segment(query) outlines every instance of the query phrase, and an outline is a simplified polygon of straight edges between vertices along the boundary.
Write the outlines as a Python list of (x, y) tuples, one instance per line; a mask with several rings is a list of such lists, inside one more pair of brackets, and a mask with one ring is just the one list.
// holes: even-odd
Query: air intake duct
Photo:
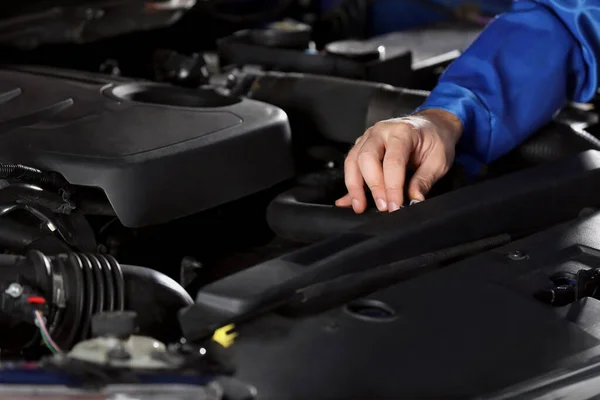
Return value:
[(138, 334), (151, 336), (164, 342), (171, 342), (181, 337), (176, 316), (178, 310), (193, 303), (192, 299), (180, 285), (168, 277), (156, 271), (141, 267), (120, 264), (109, 255), (72, 253), (49, 256), (37, 251), (33, 251), (24, 256), (0, 255), (0, 332), (0, 349), (4, 352), (18, 352), (40, 345), (37, 326), (21, 317), (16, 306), (21, 290), (35, 293), (37, 297), (45, 299), (46, 307), (46, 324), (52, 338), (63, 349), (69, 349), (77, 343), (90, 337), (92, 316), (100, 312), (129, 310), (137, 313)]

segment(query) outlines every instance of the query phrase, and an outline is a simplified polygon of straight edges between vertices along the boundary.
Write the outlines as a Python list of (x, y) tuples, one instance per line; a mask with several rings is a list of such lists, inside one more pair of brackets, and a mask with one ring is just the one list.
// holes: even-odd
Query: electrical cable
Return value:
[(61, 349), (54, 341), (48, 331), (44, 318), (39, 310), (34, 311), (35, 323), (38, 328), (39, 328), (42, 339), (44, 343), (52, 353), (56, 354), (57, 353), (62, 353)]
[(51, 174), (28, 166), (17, 164), (0, 163), (0, 178), (3, 179), (40, 183), (48, 185), (54, 188), (63, 188), (65, 185), (65, 181), (57, 174)]

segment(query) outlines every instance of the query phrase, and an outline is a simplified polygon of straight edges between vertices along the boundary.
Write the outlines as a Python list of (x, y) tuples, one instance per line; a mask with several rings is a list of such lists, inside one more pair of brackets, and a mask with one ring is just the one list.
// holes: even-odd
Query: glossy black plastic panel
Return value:
[(71, 184), (103, 188), (121, 222), (131, 227), (160, 223), (201, 211), (245, 196), (272, 186), (293, 175), (289, 125), (286, 114), (276, 107), (255, 101), (227, 98), (210, 91), (198, 91), (96, 75), (42, 68), (24, 68), (16, 69), (0, 69), (0, 157), (3, 161), (24, 164), (61, 173)]
[(396, 261), (502, 234), (518, 237), (576, 217), (582, 208), (600, 206), (600, 152), (588, 151), (567, 159), (533, 168), (451, 192), (373, 220), (346, 233), (237, 273), (205, 287), (197, 294), (196, 305), (182, 313), (183, 328), (189, 339), (199, 338), (230, 322), (235, 322), (285, 303), (295, 296), (298, 290), (313, 284)]
[(572, 221), (506, 246), (399, 283), (360, 299), (319, 314), (296, 319), (271, 313), (239, 327), (236, 343), (231, 349), (239, 377), (254, 384), (264, 399), (351, 398), (386, 399), (397, 398), (470, 398), (494, 392), (532, 377), (559, 368), (566, 368), (600, 350), (600, 299), (586, 297), (560, 307), (554, 307), (536, 299), (535, 294), (554, 284), (551, 278), (558, 274), (600, 267), (600, 212), (590, 216)]

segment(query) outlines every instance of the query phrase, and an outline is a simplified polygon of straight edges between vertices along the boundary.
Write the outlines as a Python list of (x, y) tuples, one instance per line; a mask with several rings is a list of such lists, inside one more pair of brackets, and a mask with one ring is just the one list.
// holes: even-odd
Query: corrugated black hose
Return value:
[(37, 169), (19, 164), (12, 164), (0, 163), (0, 179), (11, 179), (29, 182), (34, 182), (44, 184), (56, 188), (61, 188), (65, 186), (64, 180), (57, 174), (47, 173)]

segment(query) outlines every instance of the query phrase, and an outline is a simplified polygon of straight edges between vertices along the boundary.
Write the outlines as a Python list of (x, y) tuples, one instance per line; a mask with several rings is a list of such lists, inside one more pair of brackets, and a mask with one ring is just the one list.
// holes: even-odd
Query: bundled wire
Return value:
[(25, 165), (4, 163), (0, 162), (0, 179), (13, 179), (28, 182), (33, 182), (45, 184), (55, 188), (63, 188), (65, 185), (65, 181), (58, 175), (45, 172)]
[(62, 353), (62, 351), (59, 346), (55, 343), (50, 334), (46, 325), (44, 318), (42, 314), (38, 309), (34, 313), (35, 323), (39, 330), (43, 341), (46, 346), (53, 354)]

